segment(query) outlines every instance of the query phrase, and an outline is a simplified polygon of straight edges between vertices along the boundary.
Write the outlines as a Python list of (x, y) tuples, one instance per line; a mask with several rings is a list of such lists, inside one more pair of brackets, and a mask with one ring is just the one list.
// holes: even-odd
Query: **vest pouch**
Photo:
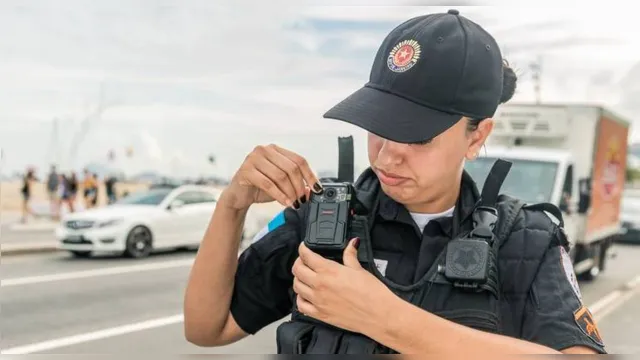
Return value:
[(498, 333), (500, 332), (498, 316), (494, 313), (488, 311), (473, 309), (457, 309), (453, 310), (445, 310), (437, 312), (434, 312), (435, 315), (459, 324), (479, 330), (494, 333)]
[(343, 333), (342, 340), (340, 346), (337, 353), (340, 354), (373, 354), (378, 353), (378, 344), (371, 339), (363, 335), (354, 333)]
[(311, 340), (313, 330), (315, 326), (312, 324), (296, 321), (287, 321), (278, 326), (276, 333), (277, 351), (278, 354), (304, 354)]
[(304, 350), (303, 354), (336, 354), (339, 348), (343, 334), (344, 333), (338, 330), (319, 325), (316, 325), (311, 332), (308, 346)]

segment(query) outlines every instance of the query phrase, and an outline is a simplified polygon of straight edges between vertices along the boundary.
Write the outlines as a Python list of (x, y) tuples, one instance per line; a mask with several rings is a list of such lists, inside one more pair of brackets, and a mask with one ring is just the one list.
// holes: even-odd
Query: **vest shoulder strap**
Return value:
[(528, 204), (524, 207), (529, 210), (533, 210), (542, 211), (546, 213), (551, 219), (553, 223), (560, 227), (564, 227), (563, 215), (559, 208), (555, 205), (551, 203), (538, 203), (534, 204)]
[(501, 187), (511, 168), (512, 164), (511, 162), (501, 159), (497, 159), (491, 169), (484, 183), (481, 194), (480, 202), (480, 206), (495, 207), (497, 203)]

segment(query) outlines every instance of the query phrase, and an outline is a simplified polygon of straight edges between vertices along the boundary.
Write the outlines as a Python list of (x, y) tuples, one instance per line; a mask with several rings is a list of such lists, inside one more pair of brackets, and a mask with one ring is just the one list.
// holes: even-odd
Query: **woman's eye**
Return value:
[(411, 144), (418, 145), (425, 145), (431, 143), (433, 139), (429, 139), (425, 140), (413, 143)]

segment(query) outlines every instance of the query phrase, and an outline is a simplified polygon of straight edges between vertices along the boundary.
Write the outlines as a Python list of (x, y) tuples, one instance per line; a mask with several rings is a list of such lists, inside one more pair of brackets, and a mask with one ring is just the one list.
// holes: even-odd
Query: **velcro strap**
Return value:
[(358, 260), (362, 263), (366, 264), (370, 263), (370, 258), (369, 253), (371, 253), (370, 228), (367, 216), (359, 215), (354, 215), (351, 222), (350, 238), (358, 237), (360, 239), (359, 243), (358, 252)]

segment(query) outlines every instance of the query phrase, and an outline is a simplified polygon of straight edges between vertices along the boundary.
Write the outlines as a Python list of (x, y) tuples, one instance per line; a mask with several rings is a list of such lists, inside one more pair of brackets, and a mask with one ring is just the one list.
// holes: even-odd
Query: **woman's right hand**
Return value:
[(319, 180), (309, 166), (306, 160), (302, 156), (273, 144), (265, 146), (259, 145), (246, 157), (243, 163), (232, 179), (230, 185), (224, 190), (221, 201), (225, 201), (225, 205), (240, 210), (248, 209), (252, 204), (270, 202), (274, 200), (287, 207), (291, 206), (295, 208), (306, 201), (311, 189), (318, 194), (322, 190)]

